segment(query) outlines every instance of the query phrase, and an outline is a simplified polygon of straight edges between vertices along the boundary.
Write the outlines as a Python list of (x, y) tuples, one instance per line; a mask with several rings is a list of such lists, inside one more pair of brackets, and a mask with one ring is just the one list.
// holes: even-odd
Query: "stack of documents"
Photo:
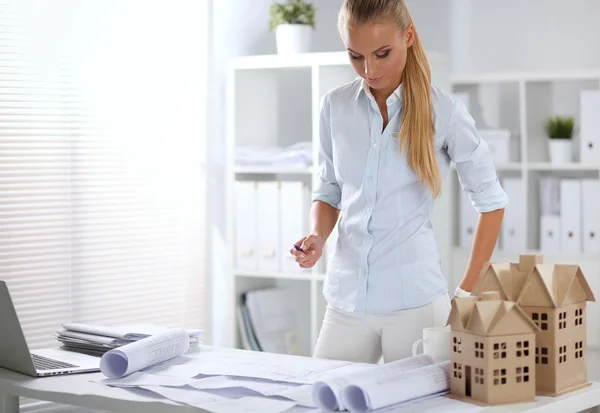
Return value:
[[(57, 331), (57, 339), (61, 343), (61, 347), (67, 350), (75, 351), (93, 355), (101, 356), (108, 351), (137, 341), (146, 338), (167, 332), (170, 328), (149, 324), (130, 325), (120, 326), (111, 326), (90, 324), (72, 323), (62, 324), (63, 330)], [(189, 334), (190, 342), (195, 343), (201, 342), (203, 330), (195, 329), (186, 330)]]
[(296, 144), (285, 147), (240, 147), (236, 149), (236, 164), (242, 166), (275, 166), (298, 167), (304, 167), (312, 165), (312, 142), (301, 142)]
[(289, 288), (268, 288), (250, 291), (242, 295), (242, 303), (238, 308), (238, 322), (241, 334), (243, 347), (250, 350), (281, 354), (304, 355), (308, 352), (308, 339), (301, 334), (301, 324), (309, 322), (306, 311), (303, 311), (302, 295)]

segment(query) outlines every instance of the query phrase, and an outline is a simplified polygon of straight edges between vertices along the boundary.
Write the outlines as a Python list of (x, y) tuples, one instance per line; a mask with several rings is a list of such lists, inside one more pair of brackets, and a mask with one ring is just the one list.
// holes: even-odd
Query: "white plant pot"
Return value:
[(291, 54), (306, 53), (311, 52), (312, 32), (313, 31), (312, 26), (300, 24), (282, 24), (276, 27), (276, 42), (278, 54), (286, 55)]
[(571, 163), (573, 159), (572, 140), (570, 139), (549, 139), (549, 147), (550, 159), (551, 163), (560, 164)]

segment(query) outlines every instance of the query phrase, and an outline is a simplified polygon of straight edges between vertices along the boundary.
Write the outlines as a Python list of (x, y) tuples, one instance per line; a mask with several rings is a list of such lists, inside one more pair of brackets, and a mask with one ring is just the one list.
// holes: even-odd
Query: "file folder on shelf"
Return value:
[(265, 181), (257, 183), (257, 203), (258, 211), (257, 215), (258, 233), (258, 247), (259, 251), (258, 262), (258, 269), (262, 272), (280, 272), (280, 267), (279, 232), (280, 214), (279, 201), (280, 183), (275, 181)]
[(290, 250), (293, 246), (293, 244), (308, 234), (309, 228), (308, 222), (310, 203), (310, 195), (308, 185), (302, 182), (296, 181), (282, 181), (279, 196), (280, 222), (280, 263), (282, 272), (287, 273), (309, 272), (311, 270), (301, 268), (295, 260), (294, 256), (290, 254)]
[(582, 221), (581, 216), (582, 212), (581, 203), (581, 179), (562, 179), (560, 187), (561, 219), (561, 248), (562, 252), (571, 252), (580, 253), (582, 250)]
[(258, 270), (258, 242), (257, 235), (258, 231), (257, 218), (257, 191), (256, 189), (257, 183), (253, 181), (237, 181), (235, 185), (235, 208), (236, 230), (236, 240), (235, 244), (236, 250), (236, 267), (241, 270), (252, 271)]
[(580, 161), (584, 164), (592, 164), (596, 165), (600, 164), (600, 90), (582, 90), (580, 97)]
[(584, 179), (582, 182), (582, 218), (583, 252), (588, 253), (600, 253), (600, 213), (598, 209), (600, 206), (600, 180), (596, 179)]
[(521, 252), (526, 250), (526, 231), (527, 227), (525, 223), (525, 212), (520, 201), (524, 197), (523, 184), (522, 178), (503, 178), (503, 187), (510, 201), (506, 208), (501, 230), (502, 244), (502, 250), (512, 252)]
[(543, 253), (557, 253), (561, 251), (560, 240), (561, 226), (560, 215), (540, 215), (540, 248)]

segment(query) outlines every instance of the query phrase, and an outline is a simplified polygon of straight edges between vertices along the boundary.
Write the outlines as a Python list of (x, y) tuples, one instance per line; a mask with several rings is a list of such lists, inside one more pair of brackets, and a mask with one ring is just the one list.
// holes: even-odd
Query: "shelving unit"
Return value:
[[(237, 58), (231, 61), (227, 83), (227, 200), (228, 242), (230, 258), (228, 272), (233, 286), (229, 302), (235, 311), (240, 302), (240, 294), (250, 290), (276, 286), (291, 287), (306, 297), (306, 319), (300, 321), (306, 327), (303, 353), (312, 354), (326, 306), (322, 291), (327, 259), (326, 255), (309, 271), (295, 273), (238, 269), (236, 262), (236, 240), (238, 224), (236, 220), (236, 183), (243, 181), (300, 181), (308, 185), (311, 192), (317, 178), (316, 160), (318, 155), (320, 102), (325, 93), (356, 78), (346, 52), (316, 53), (291, 56), (252, 56)], [(287, 146), (301, 141), (312, 141), (313, 165), (309, 167), (259, 167), (237, 166), (233, 153), (239, 145), (259, 146), (264, 145)], [(429, 53), (433, 82), (444, 87), (449, 87), (449, 64), (444, 56), (434, 53)], [(230, 328), (231, 346), (240, 347), (241, 343), (237, 320), (231, 320)], [(289, 239), (282, 244), (292, 246), (294, 239)], [(439, 221), (447, 222), (441, 215)]]
[[(511, 177), (523, 178), (522, 196), (510, 199), (505, 218), (509, 208), (517, 209), (524, 212), (524, 227), (526, 231), (526, 251), (515, 250), (501, 240), (491, 260), (504, 262), (508, 261), (515, 262), (517, 253), (536, 253), (543, 254), (546, 263), (575, 263), (581, 266), (595, 292), (600, 291), (600, 253), (572, 252), (560, 252), (550, 253), (541, 250), (540, 235), (539, 181), (541, 177), (550, 176), (561, 178), (583, 178), (600, 179), (600, 162), (593, 164), (582, 164), (579, 157), (580, 145), (577, 133), (574, 138), (574, 161), (568, 164), (554, 164), (550, 162), (547, 144), (548, 138), (544, 135), (543, 122), (548, 115), (570, 115), (575, 118), (576, 134), (580, 119), (579, 104), (580, 91), (590, 89), (600, 89), (600, 71), (538, 72), (457, 74), (452, 75), (452, 91), (462, 93), (468, 93), (470, 100), (470, 111), (479, 127), (508, 129), (512, 134), (509, 164), (496, 166), (500, 179)], [(459, 243), (460, 221), (459, 199), (461, 195), (456, 170), (452, 168), (451, 182), (453, 199), (451, 216), (458, 218), (452, 220), (453, 243), (450, 273), (454, 275), (452, 287), (459, 283), (467, 264), (470, 251)], [(600, 347), (600, 334), (595, 327), (600, 320), (598, 305), (589, 302), (588, 340), (591, 347)]]
[[(302, 181), (311, 192), (317, 178), (316, 160), (318, 155), (320, 102), (325, 93), (356, 78), (345, 52), (308, 54), (293, 56), (251, 56), (234, 59), (229, 68), (227, 90), (227, 209), (229, 260), (228, 275), (233, 286), (229, 302), (235, 313), (242, 292), (265, 287), (282, 286), (292, 287), (305, 298), (306, 319), (302, 320), (304, 340), (303, 353), (312, 354), (326, 306), (322, 293), (328, 256), (324, 256), (312, 270), (301, 272), (283, 272), (239, 269), (236, 265), (236, 217), (235, 184), (242, 181)], [(520, 253), (543, 253), (547, 262), (576, 263), (582, 266), (594, 291), (600, 291), (600, 254), (576, 253), (547, 254), (540, 250), (539, 232), (538, 181), (543, 176), (600, 178), (600, 164), (580, 164), (577, 158), (573, 164), (554, 165), (550, 163), (542, 123), (545, 116), (553, 114), (573, 115), (579, 124), (579, 91), (600, 88), (600, 71), (489, 73), (450, 75), (448, 61), (441, 55), (429, 53), (433, 82), (446, 89), (469, 94), (472, 104), (470, 110), (480, 128), (502, 128), (511, 131), (510, 161), (496, 166), (500, 179), (518, 177), (523, 179), (521, 198), (510, 200), (510, 208), (517, 208), (525, 213), (523, 225), (527, 232), (524, 250), (496, 249), (493, 261), (515, 261)], [(433, 221), (444, 271), (452, 291), (463, 276), (469, 257), (469, 249), (461, 248), (459, 242), (459, 198), (462, 192), (454, 165), (443, 186), (442, 197), (435, 203)], [(301, 141), (312, 141), (313, 165), (309, 167), (244, 167), (236, 165), (234, 155), (237, 145), (270, 145), (287, 146)], [(232, 319), (229, 326), (231, 346), (240, 347), (237, 319)], [(600, 346), (600, 332), (590, 330), (588, 337), (590, 347)], [(599, 310), (588, 311), (590, 326), (597, 325)], [(291, 247), (295, 240), (285, 241)]]

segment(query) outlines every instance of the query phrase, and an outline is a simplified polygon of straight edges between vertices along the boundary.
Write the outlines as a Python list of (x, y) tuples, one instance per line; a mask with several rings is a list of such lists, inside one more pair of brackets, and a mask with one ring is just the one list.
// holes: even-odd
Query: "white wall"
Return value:
[(588, 69), (600, 67), (600, 1), (596, 0), (453, 0), (452, 49), (454, 56), (454, 70), (461, 72), (522, 70), (553, 70)]

